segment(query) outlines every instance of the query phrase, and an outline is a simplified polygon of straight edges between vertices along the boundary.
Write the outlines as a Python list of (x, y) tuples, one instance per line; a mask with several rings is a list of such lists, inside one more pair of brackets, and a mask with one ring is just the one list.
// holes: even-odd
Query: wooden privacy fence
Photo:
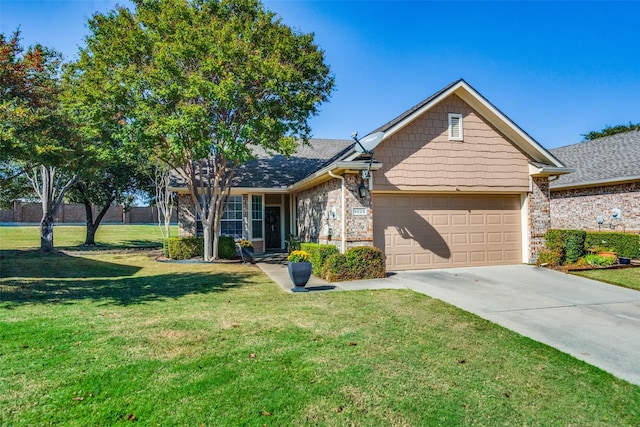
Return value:
[[(123, 206), (111, 205), (102, 221), (104, 223), (136, 224), (147, 223), (157, 223), (157, 209), (151, 206), (147, 207), (131, 207), (126, 211)], [(9, 210), (0, 210), (0, 222), (5, 223), (39, 223), (42, 217), (42, 208), (40, 203), (25, 203), (18, 201), (14, 201), (13, 209)], [(81, 204), (65, 204), (60, 208), (56, 219), (56, 223), (86, 223), (85, 207)], [(174, 208), (171, 223), (177, 223), (177, 216)], [(99, 207), (93, 206), (94, 220), (99, 211)]]

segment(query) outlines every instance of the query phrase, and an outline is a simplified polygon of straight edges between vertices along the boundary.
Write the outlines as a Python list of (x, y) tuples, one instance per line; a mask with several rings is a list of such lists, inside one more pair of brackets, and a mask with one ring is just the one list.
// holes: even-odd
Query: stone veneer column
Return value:
[(179, 236), (195, 236), (197, 232), (196, 215), (195, 207), (191, 196), (187, 194), (178, 194), (178, 202), (177, 211), (179, 230)]
[(532, 192), (528, 195), (529, 231), (529, 263), (536, 263), (539, 252), (545, 245), (544, 235), (550, 227), (550, 201), (549, 182), (548, 177), (532, 177)]
[[(357, 246), (373, 246), (373, 213), (371, 207), (371, 193), (368, 189), (365, 197), (361, 198), (359, 194), (359, 187), (362, 181), (360, 175), (352, 174), (345, 175), (347, 191), (346, 204), (346, 237), (347, 241), (346, 245), (347, 249)], [(354, 208), (357, 210), (362, 208), (367, 210), (364, 215), (353, 215)]]

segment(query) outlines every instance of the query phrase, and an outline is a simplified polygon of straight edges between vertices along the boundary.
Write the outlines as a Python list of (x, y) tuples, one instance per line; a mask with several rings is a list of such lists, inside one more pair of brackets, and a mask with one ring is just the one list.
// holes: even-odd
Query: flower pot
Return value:
[(312, 269), (312, 264), (309, 262), (288, 262), (288, 269), (289, 275), (291, 280), (294, 285), (293, 292), (309, 292), (305, 287), (310, 277)]
[(626, 265), (630, 264), (631, 260), (630, 258), (622, 257), (621, 256), (618, 260), (620, 264)]
[(241, 249), (242, 253), (242, 257), (244, 262), (254, 263), (254, 252), (252, 247), (244, 247)]
[(617, 258), (617, 254), (615, 252), (609, 251), (603, 251), (598, 254), (601, 256), (615, 259)]

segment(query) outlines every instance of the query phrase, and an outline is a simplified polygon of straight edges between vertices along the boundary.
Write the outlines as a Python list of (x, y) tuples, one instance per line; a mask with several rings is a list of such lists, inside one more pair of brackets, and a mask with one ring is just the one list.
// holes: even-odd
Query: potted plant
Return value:
[(310, 255), (307, 251), (301, 250), (293, 250), (288, 257), (288, 270), (290, 278), (294, 285), (293, 292), (309, 292), (305, 287), (310, 277), (312, 269), (312, 265), (310, 261)]
[(253, 262), (254, 260), (254, 255), (253, 246), (252, 242), (246, 239), (244, 239), (239, 242), (242, 254), (242, 257), (245, 262)]

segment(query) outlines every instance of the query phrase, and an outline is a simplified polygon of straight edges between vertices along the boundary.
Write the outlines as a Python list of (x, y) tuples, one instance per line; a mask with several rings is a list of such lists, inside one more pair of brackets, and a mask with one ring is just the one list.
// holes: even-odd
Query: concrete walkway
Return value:
[[(404, 272), (398, 272), (385, 279), (369, 280), (329, 284), (313, 276), (308, 286), (311, 290), (409, 289), (446, 302), (528, 337), (551, 346), (635, 384), (640, 385), (640, 292), (550, 270), (526, 265), (445, 269)], [(287, 291), (292, 287), (285, 264), (259, 264), (264, 272)]]

